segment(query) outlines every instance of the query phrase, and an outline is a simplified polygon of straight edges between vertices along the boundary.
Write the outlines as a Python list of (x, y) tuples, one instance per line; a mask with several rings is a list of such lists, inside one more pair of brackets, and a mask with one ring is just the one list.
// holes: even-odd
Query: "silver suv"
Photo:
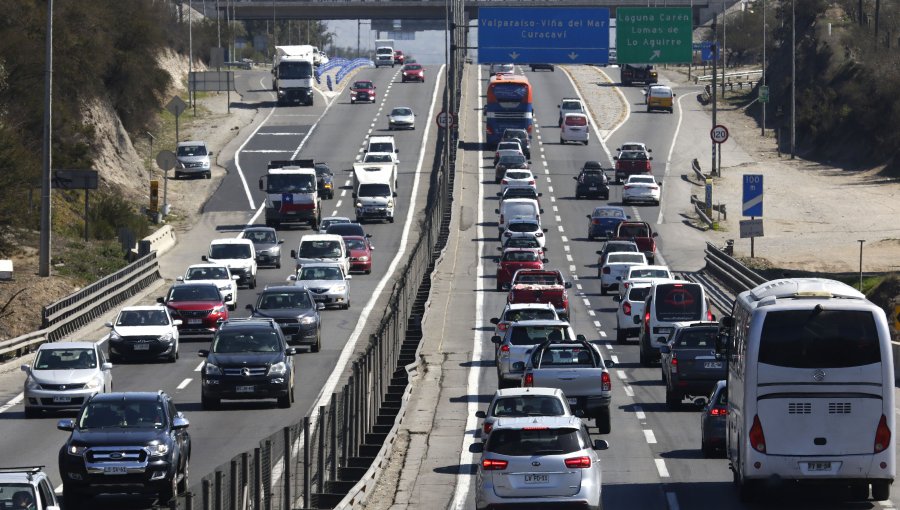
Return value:
[(41, 467), (20, 467), (0, 468), (0, 508), (6, 509), (59, 510), (60, 506), (48, 476), (43, 472)]
[(593, 443), (582, 421), (576, 417), (532, 417), (523, 418), (502, 418), (496, 421), (485, 445), (476, 480), (476, 508), (484, 509), (496, 506), (538, 504), (543, 508), (556, 508), (560, 505), (577, 505), (588, 508), (600, 508), (602, 479), (600, 458), (595, 450), (605, 450), (610, 445), (602, 439)]
[(191, 175), (200, 175), (208, 179), (211, 179), (211, 157), (214, 153), (209, 151), (204, 141), (185, 141), (177, 143), (176, 155), (177, 163), (175, 168), (174, 177), (177, 179), (182, 176)]
[(523, 375), (528, 354), (535, 346), (549, 339), (556, 341), (569, 341), (583, 338), (583, 334), (576, 336), (568, 322), (560, 320), (528, 320), (512, 323), (506, 330), (503, 336), (495, 335), (490, 340), (496, 345), (498, 356), (496, 360), (498, 383), (500, 389), (516, 386), (520, 386)]

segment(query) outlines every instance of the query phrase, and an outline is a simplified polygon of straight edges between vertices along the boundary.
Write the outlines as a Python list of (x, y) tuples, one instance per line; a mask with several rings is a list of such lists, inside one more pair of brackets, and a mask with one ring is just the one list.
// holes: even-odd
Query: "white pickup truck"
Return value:
[(604, 360), (598, 348), (582, 337), (576, 340), (558, 342), (546, 341), (534, 347), (526, 358), (522, 383), (523, 387), (548, 387), (561, 389), (567, 397), (569, 405), (583, 416), (594, 418), (600, 434), (607, 434), (611, 432), (610, 406), (611, 398), (611, 379), (608, 369), (613, 365), (612, 361)]

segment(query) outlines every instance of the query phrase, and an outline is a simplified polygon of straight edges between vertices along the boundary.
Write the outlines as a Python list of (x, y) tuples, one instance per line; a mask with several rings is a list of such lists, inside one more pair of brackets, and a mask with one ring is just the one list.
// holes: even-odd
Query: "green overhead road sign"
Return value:
[(652, 8), (626, 8), (622, 7), (617, 9), (616, 18), (617, 26), (616, 31), (618, 63), (637, 63), (646, 64), (669, 63), (689, 63), (692, 58), (692, 19), (691, 8), (670, 8), (666, 7)]

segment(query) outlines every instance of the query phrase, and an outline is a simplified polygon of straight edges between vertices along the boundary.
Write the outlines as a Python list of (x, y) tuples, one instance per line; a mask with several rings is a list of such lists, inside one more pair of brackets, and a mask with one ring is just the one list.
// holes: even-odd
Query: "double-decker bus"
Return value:
[(486, 142), (492, 145), (498, 143), (505, 129), (526, 129), (530, 136), (533, 126), (533, 108), (532, 89), (529, 81), (525, 76), (500, 74), (492, 77), (487, 89), (487, 102), (485, 107), (486, 127)]

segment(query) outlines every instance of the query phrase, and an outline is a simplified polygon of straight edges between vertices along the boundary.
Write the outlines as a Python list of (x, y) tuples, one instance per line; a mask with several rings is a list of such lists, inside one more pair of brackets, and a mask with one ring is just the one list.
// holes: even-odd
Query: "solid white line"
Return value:
[[(333, 105), (337, 103), (337, 101), (331, 100), (316, 121), (312, 125), (309, 131), (306, 135), (301, 141), (297, 148), (293, 153), (290, 159), (296, 159), (303, 147), (317, 127), (319, 123), (325, 116)], [(326, 96), (320, 91), (324, 99)], [(339, 96), (335, 96), (335, 100), (336, 98)]]
[(191, 382), (193, 378), (186, 378), (175, 388), (178, 390), (182, 390), (188, 386)]
[(658, 472), (660, 477), (664, 478), (668, 478), (670, 476), (663, 459), (654, 459)]
[[(620, 87), (615, 87), (615, 89), (619, 94), (626, 109), (626, 115), (620, 123), (613, 127), (613, 129), (608, 132), (606, 139), (608, 139), (620, 128), (621, 128), (630, 117), (631, 113), (630, 103), (625, 96)], [(600, 72), (608, 79), (610, 83), (615, 83), (602, 69), (596, 69)]]
[[(467, 406), (467, 414), (465, 428), (466, 432), (463, 439), (456, 485), (453, 498), (450, 507), (455, 510), (462, 510), (466, 507), (469, 489), (473, 476), (469, 471), (469, 467), (472, 463), (474, 457), (469, 447), (474, 443), (474, 432), (477, 428), (477, 420), (474, 416), (478, 409), (478, 399), (481, 370), (480, 362), (483, 358), (482, 349), (482, 333), (476, 327), (473, 335), (472, 364), (468, 374), (466, 392), (469, 396)], [(478, 164), (478, 201), (476, 225), (476, 252), (479, 256), (476, 268), (476, 285), (481, 287), (484, 273), (483, 260), (480, 256), (483, 250), (483, 202), (484, 198), (483, 171), (482, 165)], [(483, 289), (476, 288), (475, 297), (475, 324), (482, 324), (483, 318)], [(482, 91), (481, 66), (478, 66), (477, 78), (479, 98)], [(479, 147), (483, 145), (483, 130), (479, 129), (478, 134)], [(483, 161), (483, 151), (478, 150), (478, 162)]]
[[(670, 144), (670, 148), (667, 157), (663, 179), (664, 184), (670, 172), (670, 165), (673, 152), (680, 130), (683, 118), (683, 110), (681, 105), (681, 101), (685, 96), (684, 94), (677, 99), (679, 113), (675, 131)], [(663, 223), (663, 209), (660, 205), (657, 223), (658, 225)]]
[(644, 412), (641, 407), (636, 405), (634, 408), (635, 416), (640, 420), (645, 420), (646, 416)]
[(626, 395), (630, 397), (634, 397), (634, 392), (631, 386), (627, 384), (623, 384), (623, 390), (625, 391)]
[(204, 364), (204, 360), (203, 362), (202, 360), (194, 370), (194, 372), (198, 372), (201, 371)]
[(292, 151), (288, 149), (287, 150), (271, 149), (273, 150), (259, 149), (257, 150), (244, 150), (241, 152), (246, 153), (285, 153), (292, 152)]
[(680, 510), (679, 503), (678, 505), (677, 495), (673, 492), (666, 492), (666, 498), (668, 505), (668, 510)]
[[(263, 132), (257, 134), (260, 136), (303, 136), (306, 132)], [(245, 151), (248, 152), (253, 152), (251, 151)]]
[(616, 370), (617, 377), (619, 377), (619, 379), (623, 380), (627, 379), (627, 375), (624, 370)]
[(657, 442), (655, 435), (651, 429), (643, 429), (643, 432), (645, 436), (647, 443), (652, 444), (656, 444)]
[(1, 407), (0, 405), (0, 414), (6, 411), (19, 403), (24, 400), (24, 393), (20, 393), (13, 398)]

